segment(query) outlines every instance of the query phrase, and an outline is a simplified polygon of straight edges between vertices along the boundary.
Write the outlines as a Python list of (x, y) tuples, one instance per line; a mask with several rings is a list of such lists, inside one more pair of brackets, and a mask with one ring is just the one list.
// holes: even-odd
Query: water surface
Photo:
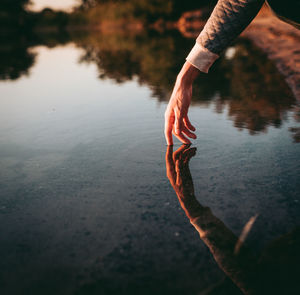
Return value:
[[(187, 52), (194, 42), (173, 33), (165, 35), (151, 32), (146, 34), (73, 35), (61, 39), (46, 37), (36, 40), (7, 42), (6, 46), (1, 46), (2, 60), (0, 90), (1, 96), (0, 123), (0, 294), (200, 294), (206, 290), (210, 294), (242, 294), (240, 290), (217, 264), (210, 250), (203, 242), (185, 214), (166, 175), (165, 153), (167, 148), (163, 136), (163, 114), (177, 73)], [(202, 206), (210, 208), (212, 213), (234, 235), (238, 237), (251, 217), (257, 216), (245, 240), (245, 245), (258, 258), (278, 240), (287, 236), (290, 244), (298, 246), (299, 196), (299, 107), (282, 78), (262, 53), (245, 40), (239, 40), (214, 67), (209, 75), (200, 76), (195, 86), (190, 118), (197, 128), (198, 139), (192, 144), (198, 151), (189, 163), (197, 200)], [(286, 250), (284, 242), (277, 252), (285, 256)], [(295, 273), (289, 264), (284, 265)]]

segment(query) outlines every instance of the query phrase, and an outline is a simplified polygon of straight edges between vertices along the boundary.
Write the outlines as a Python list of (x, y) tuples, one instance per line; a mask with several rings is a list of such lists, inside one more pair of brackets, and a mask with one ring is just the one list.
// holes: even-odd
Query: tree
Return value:
[(24, 20), (27, 14), (25, 10), (26, 5), (30, 4), (30, 0), (1, 0), (0, 5), (0, 25), (3, 26), (16, 27), (24, 24)]
[(200, 1), (190, 0), (184, 0), (186, 1), (178, 0), (81, 0), (81, 4), (79, 7), (80, 9), (87, 10), (92, 8), (96, 6), (100, 6), (106, 4), (114, 4), (125, 5), (130, 6), (132, 11), (134, 11), (134, 16), (150, 20), (161, 18), (177, 18), (185, 11), (199, 8), (205, 5), (212, 5), (217, 1), (205, 0)]
[(12, 14), (23, 12), (25, 10), (25, 6), (29, 4), (30, 2), (30, 0), (1, 0), (0, 5), (0, 12), (6, 12)]

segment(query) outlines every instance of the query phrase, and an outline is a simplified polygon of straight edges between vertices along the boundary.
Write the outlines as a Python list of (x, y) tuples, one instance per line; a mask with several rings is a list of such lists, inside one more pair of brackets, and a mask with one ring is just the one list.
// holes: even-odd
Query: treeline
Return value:
[(155, 23), (158, 20), (166, 20), (164, 21), (176, 20), (180, 17), (182, 13), (188, 10), (198, 9), (204, 6), (213, 6), (216, 1), (206, 0), (187, 0), (183, 1), (179, 0), (89, 0), (81, 0), (72, 13), (67, 13), (60, 11), (54, 11), (50, 9), (45, 9), (40, 12), (32, 12), (26, 9), (31, 0), (1, 0), (0, 5), (0, 25), (2, 29), (13, 28), (23, 30), (39, 27), (40, 28), (52, 26), (60, 28), (70, 26), (68, 27), (91, 25), (99, 25), (104, 22), (116, 23), (125, 22), (139, 22), (143, 24)]
[(158, 19), (162, 18), (166, 20), (174, 20), (179, 18), (182, 13), (189, 10), (198, 9), (204, 6), (209, 6), (213, 7), (217, 0), (184, 0), (186, 1), (178, 0), (110, 0), (82, 0), (79, 6), (79, 10), (88, 11), (92, 9), (102, 9), (107, 11), (111, 16), (112, 14), (110, 10), (116, 10), (115, 13), (117, 17), (126, 17), (138, 19), (147, 22), (152, 22)]
[(62, 11), (54, 11), (51, 9), (47, 8), (39, 12), (33, 12), (27, 9), (27, 7), (30, 3), (30, 0), (1, 0), (0, 5), (0, 32), (13, 31), (20, 31), (24, 33), (28, 33), (34, 28), (39, 27), (43, 27), (47, 26), (61, 28), (67, 26), (70, 21), (70, 14)]
[(26, 25), (26, 22), (28, 15), (27, 11), (25, 9), (26, 6), (29, 2), (29, 0), (1, 0), (0, 5), (0, 27), (6, 26), (13, 27), (21, 26)]

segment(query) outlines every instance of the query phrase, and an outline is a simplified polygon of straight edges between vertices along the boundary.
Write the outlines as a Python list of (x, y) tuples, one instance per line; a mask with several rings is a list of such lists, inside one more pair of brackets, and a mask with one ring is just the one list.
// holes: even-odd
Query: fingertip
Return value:
[(166, 140), (167, 144), (168, 147), (172, 147), (173, 145), (173, 141), (167, 138)]
[(182, 132), (183, 132), (183, 134), (190, 138), (195, 139), (197, 138), (196, 134), (191, 132), (189, 129), (185, 128), (184, 128)]
[(172, 131), (166, 130), (165, 128), (164, 136), (165, 134), (165, 139), (168, 146), (173, 145)]
[(169, 146), (173, 146), (173, 140), (172, 135), (168, 137), (167, 140), (167, 145)]
[(184, 119), (184, 122), (187, 128), (192, 131), (195, 131), (196, 129), (191, 123), (187, 115)]
[(179, 139), (181, 140), (183, 144), (187, 145), (191, 145), (191, 141), (189, 139), (182, 135)]

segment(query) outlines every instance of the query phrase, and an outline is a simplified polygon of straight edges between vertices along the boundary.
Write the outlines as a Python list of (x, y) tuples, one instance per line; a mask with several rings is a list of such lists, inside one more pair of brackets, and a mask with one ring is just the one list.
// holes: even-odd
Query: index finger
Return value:
[(171, 114), (168, 114), (168, 112), (165, 116), (165, 125), (164, 130), (165, 138), (168, 146), (169, 145), (173, 145), (173, 140), (172, 133), (174, 121), (174, 119)]

